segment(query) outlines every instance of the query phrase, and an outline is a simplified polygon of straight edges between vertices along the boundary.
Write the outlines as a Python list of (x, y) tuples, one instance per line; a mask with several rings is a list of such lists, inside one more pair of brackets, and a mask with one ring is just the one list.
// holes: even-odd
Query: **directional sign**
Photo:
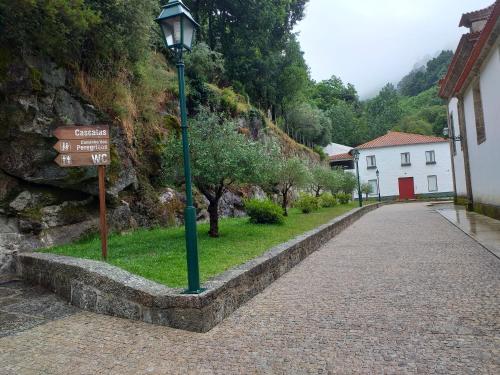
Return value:
[(106, 203), (105, 174), (105, 166), (110, 164), (110, 135), (108, 126), (70, 126), (66, 127), (60, 127), (55, 130), (53, 134), (59, 140), (53, 147), (60, 153), (54, 161), (61, 167), (69, 167), (98, 166), (98, 176), (100, 216), (100, 225), (102, 256), (105, 261), (107, 257), (107, 238)]
[(60, 153), (84, 153), (93, 152), (91, 153), (100, 152), (109, 152), (110, 150), (109, 139), (84, 139), (82, 140), (59, 140), (53, 147)]
[(71, 167), (92, 166), (109, 165), (111, 161), (109, 152), (100, 152), (90, 153), (79, 153), (59, 154), (55, 160), (56, 163), (61, 167)]
[(100, 125), (98, 126), (73, 126), (61, 127), (57, 128), (54, 132), (54, 136), (60, 140), (71, 140), (94, 139), (110, 139), (109, 126), (105, 125)]

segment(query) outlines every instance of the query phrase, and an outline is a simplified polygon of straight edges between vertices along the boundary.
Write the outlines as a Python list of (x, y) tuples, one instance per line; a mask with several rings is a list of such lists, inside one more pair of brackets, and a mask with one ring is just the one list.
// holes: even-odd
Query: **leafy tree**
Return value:
[(353, 173), (344, 171), (340, 171), (340, 179), (339, 190), (345, 194), (352, 194), (352, 192), (356, 189), (357, 185), (357, 179), (355, 175)]
[(85, 43), (91, 30), (101, 25), (103, 20), (98, 10), (93, 7), (83, 0), (66, 1), (60, 0), (31, 0), (9, 1), (2, 0), (0, 4), (0, 40), (3, 46), (9, 46), (20, 51), (32, 51), (45, 54), (61, 63), (78, 61), (85, 50)]
[(366, 182), (361, 184), (361, 191), (364, 195), (365, 193), (365, 199), (368, 200), (368, 195), (373, 193), (373, 186), (369, 183)]
[(355, 86), (349, 83), (345, 86), (340, 78), (333, 75), (330, 79), (321, 81), (321, 82), (315, 84), (312, 89), (311, 99), (315, 103), (317, 107), (325, 111), (329, 110), (332, 106), (342, 102), (349, 104), (359, 104), (359, 98)]
[(291, 35), (285, 46), (283, 54), (279, 59), (280, 64), (276, 96), (276, 104), (274, 108), (280, 111), (273, 111), (273, 118), (276, 119), (277, 112), (284, 117), (287, 112), (295, 102), (304, 101), (308, 94), (307, 91), (310, 85), (309, 71), (302, 52), (299, 41), (295, 35)]
[[(229, 120), (223, 119), (212, 113), (202, 110), (190, 123), (191, 170), (193, 182), (201, 193), (206, 197), (209, 202), (210, 229), (208, 234), (212, 237), (219, 237), (219, 231), (218, 225), (219, 215), (218, 209), (220, 199), (227, 188), (235, 184), (250, 183), (258, 184), (265, 181), (267, 175), (269, 158), (264, 156), (268, 152), (261, 143), (252, 141), (236, 131), (237, 124)], [(182, 145), (180, 137), (174, 136), (169, 141), (165, 148), (164, 157), (163, 173), (166, 183), (170, 180), (177, 182), (183, 181)]]
[(311, 144), (311, 143), (323, 145), (329, 144), (330, 136), (329, 130), (330, 128), (330, 120), (323, 111), (312, 105), (304, 102), (305, 103), (298, 103), (287, 113), (286, 120), (287, 131), (294, 138), (302, 143)]
[(311, 171), (311, 175), (310, 188), (314, 193), (316, 197), (320, 196), (322, 191), (326, 190), (330, 186), (331, 186), (333, 175), (332, 169), (327, 166), (319, 164), (312, 167)]
[(262, 0), (240, 1), (216, 0), (188, 0), (187, 4), (192, 10), (195, 17), (201, 25), (200, 35), (202, 40), (206, 42), (212, 50), (222, 53), (225, 57), (227, 78), (232, 86), (241, 88), (240, 93), (247, 93), (252, 100), (265, 110), (272, 110), (275, 106), (279, 105), (280, 89), (279, 85), (283, 75), (290, 75), (294, 68), (289, 70), (283, 68), (291, 66), (286, 61), (289, 56), (286, 52), (287, 46), (293, 38), (292, 34), (293, 28), (302, 18), (307, 0), (286, 0), (266, 1)]
[(288, 216), (288, 205), (289, 195), (293, 188), (301, 188), (306, 186), (311, 179), (309, 170), (303, 162), (298, 157), (294, 157), (289, 159), (283, 159), (276, 161), (273, 168), (274, 172), (271, 178), (280, 193), (282, 200), (282, 208), (285, 216)]
[(368, 139), (366, 121), (364, 117), (357, 114), (353, 106), (341, 101), (331, 107), (326, 114), (329, 118), (331, 122), (331, 128), (330, 132), (332, 141), (336, 143), (352, 146), (356, 146)]
[(399, 95), (393, 84), (388, 83), (381, 91), (378, 96), (368, 101), (366, 111), (367, 109), (368, 120), (371, 126), (371, 136), (374, 138), (383, 135), (400, 121), (402, 117), (402, 111), (399, 100), (400, 100)]
[(186, 55), (185, 59), (186, 65), (186, 73), (190, 78), (204, 82), (215, 83), (219, 83), (223, 77), (225, 71), (224, 58), (221, 53), (211, 50), (209, 46), (206, 43), (202, 42), (195, 45), (190, 53)]
[(428, 135), (433, 135), (433, 129), (432, 125), (423, 119), (415, 115), (409, 116), (403, 118), (397, 126), (392, 129), (398, 131), (417, 134)]

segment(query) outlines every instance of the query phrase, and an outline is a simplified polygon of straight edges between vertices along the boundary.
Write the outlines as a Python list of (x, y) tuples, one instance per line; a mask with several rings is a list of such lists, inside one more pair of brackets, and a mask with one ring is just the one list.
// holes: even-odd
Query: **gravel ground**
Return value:
[(16, 330), (11, 327), (10, 333), (0, 339), (0, 374), (188, 374), (192, 373), (213, 374), (350, 374), (354, 373), (399, 374), (411, 373), (434, 374), (500, 374), (500, 261), (478, 244), (431, 209), (420, 203), (385, 206), (365, 216), (237, 311), (221, 324), (206, 334), (192, 333), (73, 310), (64, 313), (56, 319)]

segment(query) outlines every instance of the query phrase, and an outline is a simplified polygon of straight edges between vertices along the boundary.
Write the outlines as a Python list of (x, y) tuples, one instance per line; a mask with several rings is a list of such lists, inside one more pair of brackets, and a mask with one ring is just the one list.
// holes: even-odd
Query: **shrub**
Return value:
[(324, 193), (320, 196), (319, 200), (320, 206), (324, 208), (328, 208), (333, 207), (336, 205), (337, 205), (337, 199), (330, 193)]
[(257, 224), (281, 224), (284, 222), (284, 218), (282, 210), (280, 206), (268, 199), (265, 200), (251, 199), (246, 201), (245, 202), (245, 209), (250, 218), (250, 222)]
[(303, 213), (307, 214), (318, 209), (319, 209), (320, 205), (319, 204), (319, 199), (311, 195), (307, 194), (302, 194), (299, 198), (295, 203), (295, 207), (300, 209)]
[(352, 197), (351, 194), (341, 193), (339, 195), (338, 193), (336, 197), (340, 203), (341, 204), (347, 204), (351, 201)]

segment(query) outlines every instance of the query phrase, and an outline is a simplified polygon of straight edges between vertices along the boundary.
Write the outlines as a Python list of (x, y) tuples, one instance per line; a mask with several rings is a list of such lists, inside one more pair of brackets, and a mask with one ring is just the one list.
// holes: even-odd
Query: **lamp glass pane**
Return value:
[(162, 32), (163, 31), (166, 43), (169, 48), (181, 42), (181, 19), (178, 15), (178, 17), (170, 18), (161, 21)]
[(184, 46), (189, 49), (191, 49), (193, 43), (195, 32), (195, 26), (190, 19), (186, 18), (184, 18)]

